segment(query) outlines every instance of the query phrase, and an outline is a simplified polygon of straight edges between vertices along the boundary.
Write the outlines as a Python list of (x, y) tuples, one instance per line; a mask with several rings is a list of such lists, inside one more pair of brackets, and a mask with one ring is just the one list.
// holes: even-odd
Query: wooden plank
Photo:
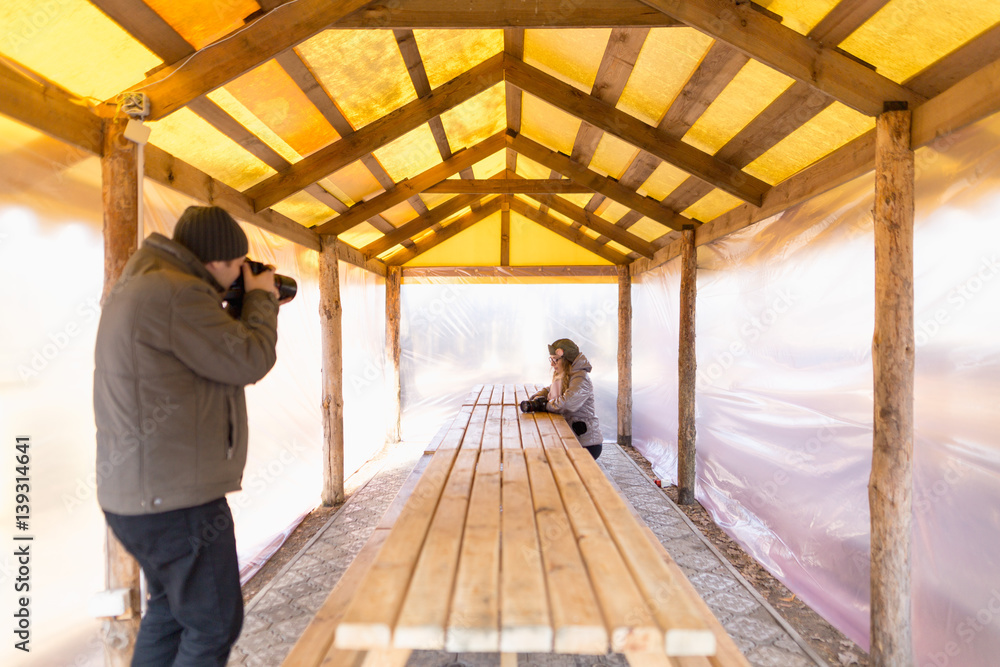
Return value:
[(460, 448), (464, 439), (474, 410), (474, 406), (463, 406), (450, 425), (445, 437), (438, 446), (438, 449), (456, 449)]
[(369, 649), (375, 647), (389, 647), (394, 627), (423, 543), (457, 454), (457, 450), (439, 448), (417, 485), (410, 500), (404, 507), (395, 527), (387, 538), (374, 563), (361, 582), (359, 590), (365, 590), (366, 594), (352, 599), (335, 631), (334, 647), (345, 649)]
[[(376, 649), (365, 652), (361, 662), (360, 667), (405, 667), (408, 661), (412, 651), (407, 649), (396, 649)], [(335, 661), (328, 662), (325, 660), (324, 665), (331, 664), (336, 665)]]
[[(521, 449), (521, 439), (518, 416), (519, 411), (517, 405), (504, 405), (502, 410), (501, 419), (501, 446), (505, 449)], [(512, 400), (517, 400), (513, 387), (511, 390)]]
[(709, 49), (659, 123), (658, 128), (664, 135), (676, 140), (680, 140), (714, 100), (726, 87), (750, 59), (746, 56), (722, 41), (716, 41)]
[(406, 588), (406, 595), (392, 633), (392, 647), (428, 650), (440, 650), (444, 648), (451, 595), (457, 572), (465, 521), (477, 462), (479, 455), (478, 449), (464, 448), (458, 453), (437, 506), (410, 580)]
[(505, 384), (503, 387), (503, 405), (507, 406), (510, 405), (515, 405), (515, 386), (512, 384)]
[(501, 449), (487, 449), (484, 436), (484, 447), (479, 457), (467, 515), (451, 612), (449, 616), (445, 647), (447, 651), (460, 653), (468, 651), (495, 652), (500, 649), (500, 593)]
[(509, 266), (510, 262), (510, 247), (511, 223), (509, 201), (506, 205), (502, 205), (501, 210), (501, 215), (500, 262), (500, 266)]
[(647, 652), (663, 650), (665, 636), (657, 624), (613, 539), (565, 450), (552, 448), (545, 451), (561, 497), (565, 505), (578, 545), (610, 634), (612, 651), (621, 652), (626, 651)]
[(455, 197), (435, 207), (425, 214), (402, 225), (360, 249), (366, 257), (374, 257), (436, 225), (466, 207), (480, 200), (482, 196), (472, 195)]
[(549, 414), (557, 434), (562, 441), (564, 449), (577, 449), (582, 447), (576, 435), (573, 431), (571, 426), (563, 416), (559, 414)]
[(410, 498), (419, 481), (433, 457), (433, 452), (425, 453), (419, 458), (377, 525), (376, 529), (392, 529), (402, 512), (403, 508)]
[(614, 250), (596, 242), (578, 229), (573, 228), (517, 199), (512, 199), (510, 208), (523, 216), (545, 228), (558, 234), (591, 252), (615, 264), (626, 264), (630, 261), (626, 256)]
[(386, 258), (386, 263), (392, 265), (403, 264), (426, 251), (451, 238), (500, 210), (502, 200), (498, 197), (487, 201), (479, 210), (475, 210), (450, 223), (438, 231), (414, 244), (413, 248), (402, 250), (391, 255)]
[(515, 405), (519, 406), (521, 402), (527, 400), (529, 396), (524, 384), (519, 384), (515, 386)]
[(461, 446), (463, 450), (479, 450), (482, 445), (484, 437), (484, 431), (488, 418), (489, 404), (482, 403), (483, 397), (481, 396), (478, 404), (474, 407), (463, 438)]
[(425, 123), (431, 119), (484, 91), (502, 80), (502, 54), (498, 54), (435, 89), (431, 95), (415, 100), (308, 156), (289, 168), (248, 189), (246, 193), (254, 202), (257, 210), (271, 206), (292, 194), (342, 168)]
[(521, 135), (508, 138), (508, 145), (519, 153), (584, 185), (627, 207), (635, 210), (672, 229), (680, 229), (683, 224), (690, 224), (689, 220), (674, 211), (664, 207), (654, 199), (640, 195), (610, 178), (598, 174), (562, 154), (551, 150)]
[(463, 405), (475, 405), (477, 401), (479, 396), (483, 390), (483, 385), (480, 384), (473, 387), (463, 400)]
[(764, 64), (797, 80), (808, 83), (846, 105), (868, 115), (879, 114), (884, 100), (897, 100), (919, 105), (924, 98), (832, 48), (827, 47), (800, 34), (747, 5), (736, 5), (726, 0), (690, 0), (680, 3), (675, 0), (640, 0), (645, 4), (663, 11), (667, 15), (739, 50)]
[[(429, 95), (432, 91), (414, 34), (412, 29), (395, 29), (393, 33), (418, 98)], [(451, 157), (452, 152), (440, 115), (428, 120), (428, 124), (442, 160), (446, 160)]]
[(963, 80), (912, 112), (912, 145), (914, 149), (931, 143), (940, 137), (944, 137), (965, 126), (1000, 111), (1000, 61), (996, 61)]
[[(542, 444), (535, 417), (535, 413), (523, 413), (519, 412), (517, 416), (520, 435), (520, 441), (523, 449), (540, 449)], [(532, 386), (525, 386), (526, 394), (529, 396), (536, 392)]]
[[(300, 0), (285, 7), (280, 7), (187, 57), (164, 68), (142, 81), (125, 89), (130, 91), (141, 90), (149, 96), (151, 105), (151, 120), (160, 120), (193, 100), (229, 82), (288, 49), (320, 32), (335, 22), (370, 3), (370, 0), (347, 0), (333, 4), (323, 0)], [(239, 39), (232, 39), (238, 33)]]
[(553, 632), (547, 596), (539, 594), (546, 589), (541, 551), (535, 521), (527, 468), (521, 448), (505, 448), (503, 452), (501, 529), (502, 535), (501, 570), (502, 574), (500, 595), (501, 607), (500, 650), (512, 652), (550, 652), (553, 648)]
[(478, 401), (477, 400), (477, 405), (489, 405), (494, 390), (494, 386), (491, 384), (487, 384), (489, 385), (485, 385)]
[(505, 56), (504, 70), (507, 81), (533, 95), (632, 144), (749, 203), (759, 205), (770, 185), (681, 141), (664, 136), (654, 128), (604, 102), (585, 94), (545, 73), (520, 61)]
[(525, 449), (524, 453), (529, 479), (543, 565), (545, 572), (553, 632), (553, 650), (559, 653), (579, 653), (602, 654), (608, 650), (607, 629), (564, 506), (544, 449)]
[(631, 510), (587, 451), (581, 449), (566, 452), (569, 458), (603, 519), (604, 524), (617, 545), (618, 549), (656, 620), (665, 633), (664, 651), (670, 656), (697, 655), (713, 655), (716, 650), (716, 637), (704, 622), (686, 594), (678, 585), (676, 578), (647, 538), (642, 526), (631, 514)]
[[(502, 405), (491, 401), (488, 411), (481, 446), (481, 450), (491, 450), (500, 448), (502, 443), (502, 419), (503, 407)], [(494, 392), (494, 398), (495, 400), (499, 389), (502, 397), (502, 390), (498, 385)]]
[(425, 189), (424, 192), (443, 194), (467, 194), (471, 193), (488, 194), (540, 193), (589, 193), (593, 191), (589, 188), (566, 179), (476, 179), (464, 180), (448, 179)]

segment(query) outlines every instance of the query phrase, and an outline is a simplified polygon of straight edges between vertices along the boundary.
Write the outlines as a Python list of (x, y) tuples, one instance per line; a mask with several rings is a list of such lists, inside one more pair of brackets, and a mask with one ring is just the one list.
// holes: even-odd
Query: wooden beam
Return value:
[(342, 316), (337, 246), (340, 242), (335, 237), (323, 238), (319, 261), (319, 270), (322, 371), (322, 394), (321, 399), (323, 422), (323, 484), (321, 498), (323, 505), (328, 507), (344, 501), (343, 357)]
[(481, 208), (470, 212), (445, 226), (434, 234), (415, 243), (413, 248), (404, 249), (387, 258), (387, 264), (391, 266), (404, 264), (423, 253), (458, 234), (496, 212), (500, 212), (502, 197), (495, 197), (484, 204)]
[(10, 66), (4, 61), (0, 61), (0, 113), (66, 143), (83, 149), (95, 155), (102, 155), (104, 140), (104, 125), (102, 119), (88, 111), (86, 104), (55, 85), (39, 77), (33, 77), (27, 70), (21, 71)]
[(662, 119), (658, 127), (666, 136), (678, 140), (682, 138), (709, 106), (749, 61), (749, 57), (723, 42), (716, 41), (709, 49), (681, 92), (674, 100)]
[(672, 229), (679, 229), (685, 224), (692, 224), (692, 221), (665, 207), (651, 198), (640, 195), (608, 177), (602, 176), (575, 162), (569, 157), (551, 150), (540, 144), (529, 139), (523, 135), (512, 137), (508, 136), (508, 145), (517, 152), (587, 187)]
[(277, 8), (189, 56), (162, 69), (126, 90), (131, 91), (141, 90), (149, 96), (151, 105), (151, 120), (159, 120), (187, 104), (192, 100), (220, 87), (288, 49), (313, 36), (349, 14), (371, 3), (371, 0), (345, 0), (335, 3), (324, 0), (299, 0)]
[(696, 470), (695, 384), (696, 380), (695, 308), (697, 289), (697, 275), (695, 231), (692, 227), (682, 231), (683, 250), (681, 268), (678, 375), (678, 461), (677, 465), (678, 487), (678, 504), (686, 505), (695, 503)]
[(944, 137), (961, 128), (1000, 111), (1000, 61), (996, 61), (956, 84), (914, 111), (912, 121), (912, 141), (914, 149), (931, 143), (939, 138)]
[(483, 195), (465, 195), (453, 198), (432, 209), (427, 213), (398, 227), (393, 231), (361, 248), (361, 253), (368, 257), (374, 257), (440, 223), (464, 208), (480, 200)]
[(506, 78), (515, 86), (650, 153), (747, 202), (759, 205), (769, 186), (762, 181), (681, 141), (664, 137), (653, 128), (630, 115), (588, 95), (521, 61), (505, 58), (504, 65)]
[(488, 278), (509, 279), (532, 278), (614, 278), (617, 274), (618, 267), (583, 265), (579, 266), (510, 266), (488, 267), (473, 266), (463, 267), (403, 267), (403, 282), (428, 278)]
[[(400, 52), (418, 98), (429, 95), (432, 91), (414, 34), (413, 29), (397, 29), (393, 31)], [(440, 116), (436, 116), (427, 122), (440, 154), (443, 161), (451, 157), (452, 151)]]
[(631, 446), (632, 442), (632, 310), (630, 265), (618, 266), (618, 344), (617, 357), (618, 379), (617, 414), (617, 442), (619, 446)]
[(877, 118), (874, 223), (875, 257), (875, 325), (872, 349), (874, 380), (874, 418), (872, 463), (869, 491), (871, 522), (871, 656), (874, 665), (915, 665), (912, 642), (911, 603), (912, 479), (915, 334), (914, 330), (913, 239), (914, 211), (914, 156), (910, 143), (910, 110), (888, 110)]
[(500, 262), (501, 266), (510, 266), (510, 213), (509, 202), (502, 206), (501, 215), (501, 222), (500, 253), (501, 257)]
[(510, 202), (512, 210), (545, 228), (558, 234), (591, 252), (615, 264), (624, 265), (630, 261), (627, 257), (603, 244), (598, 243), (579, 230), (575, 229), (551, 216), (536, 209), (514, 197)]
[[(519, 134), (521, 126), (522, 94), (520, 90), (512, 86), (509, 82), (505, 82), (505, 98), (507, 129)], [(523, 60), (524, 46), (524, 28), (504, 28), (504, 53), (516, 59)], [(517, 154), (509, 148), (506, 152), (507, 169), (511, 172), (516, 172)]]
[(648, 242), (623, 229), (593, 213), (591, 213), (560, 197), (534, 194), (530, 196), (543, 205), (567, 217), (581, 226), (587, 227), (626, 247), (644, 257), (652, 258), (657, 250)]
[(152, 52), (168, 63), (176, 62), (193, 53), (195, 49), (165, 20), (144, 2), (137, 2), (133, 0), (90, 0), (94, 5)]
[(482, 194), (494, 194), (537, 193), (541, 194), (556, 193), (591, 193), (591, 189), (570, 180), (558, 179), (483, 179), (463, 180), (447, 179), (424, 190), (424, 192), (442, 194), (446, 193), (461, 194), (477, 193)]
[(922, 96), (884, 77), (868, 67), (836, 50), (816, 42), (752, 8), (749, 3), (740, 5), (726, 0), (640, 0), (646, 5), (659, 9), (667, 15), (735, 48), (766, 65), (795, 79), (811, 85), (844, 104), (863, 113), (873, 116), (881, 112), (883, 101), (900, 100), (915, 105), (925, 101)]
[(338, 21), (336, 28), (378, 28), (387, 29), (452, 28), (459, 29), (520, 28), (569, 28), (578, 27), (593, 28), (626, 26), (669, 27), (677, 25), (676, 21), (634, 0), (542, 0), (503, 2), (495, 0), (463, 0), (460, 9), (439, 0), (393, 0), (372, 5)]
[(430, 95), (413, 101), (305, 158), (288, 169), (271, 177), (247, 190), (246, 194), (254, 201), (257, 210), (268, 207), (411, 131), (433, 118), (484, 91), (502, 80), (502, 54), (498, 54), (439, 87)]
[(401, 351), (400, 340), (401, 294), (401, 268), (396, 266), (387, 268), (385, 285), (386, 295), (386, 366), (389, 388), (389, 422), (387, 430), (386, 442), (391, 444), (401, 442), (401, 398), (400, 365)]
[(321, 234), (339, 234), (350, 229), (376, 214), (386, 210), (433, 185), (495, 153), (504, 147), (505, 135), (500, 132), (474, 146), (457, 152), (449, 159), (411, 178), (400, 182), (394, 188), (367, 201), (357, 204), (342, 215), (315, 227), (314, 231)]
[(962, 80), (992, 63), (1000, 60), (1000, 23), (960, 47), (906, 81), (904, 85), (929, 98), (933, 98)]
[(850, 2), (841, 2), (835, 5), (813, 28), (809, 33), (809, 38), (826, 45), (835, 46), (839, 44), (883, 7), (887, 4), (888, 0), (854, 0)]

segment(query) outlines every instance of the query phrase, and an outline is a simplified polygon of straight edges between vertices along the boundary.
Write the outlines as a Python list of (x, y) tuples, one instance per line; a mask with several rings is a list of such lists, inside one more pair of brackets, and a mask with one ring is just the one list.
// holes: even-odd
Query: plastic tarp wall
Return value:
[(463, 399), (476, 384), (551, 384), (547, 345), (560, 338), (572, 338), (591, 362), (596, 407), (604, 440), (616, 440), (617, 360), (617, 284), (480, 284), (474, 279), (428, 279), (428, 283), (403, 283), (401, 290), (401, 336), (402, 432), (405, 440), (426, 442), (457, 413)]
[[(14, 529), (13, 445), (15, 436), (31, 435), (31, 573), (32, 653), (24, 654), (6, 641), (0, 651), (0, 665), (103, 665), (100, 622), (88, 616), (90, 596), (104, 588), (103, 521), (95, 495), (95, 431), (92, 402), (93, 356), (103, 282), (103, 254), (99, 163), (92, 158), (72, 169), (72, 178), (53, 177), (53, 191), (4, 189), (0, 194), (0, 278), (8, 286), (13, 306), (2, 319), (0, 361), (0, 426), (11, 460), (0, 487), (6, 499), (0, 514), (9, 538)], [(250, 441), (242, 492), (228, 496), (234, 512), (241, 564), (251, 559), (302, 514), (319, 504), (322, 480), (321, 369), (317, 254), (246, 224), (252, 257), (275, 265), (299, 281), (299, 295), (280, 310), (277, 364), (263, 381), (247, 388)], [(345, 471), (348, 476), (383, 446), (385, 437), (383, 364), (384, 348), (384, 281), (361, 269), (340, 262), (344, 325)], [(147, 181), (145, 188), (145, 232), (170, 233), (177, 216), (192, 201)], [(0, 554), (0, 608), (14, 609), (13, 579), (17, 571), (12, 548)], [(89, 188), (82, 187), (76, 177), (83, 172)]]
[[(871, 346), (874, 319), (873, 175), (868, 175), (737, 234), (698, 249), (697, 357), (698, 498), (718, 523), (793, 591), (861, 645), (868, 646), (870, 533), (867, 488), (871, 462), (873, 400)], [(914, 465), (913, 616), (916, 661), (919, 666), (995, 665), (1000, 651), (1000, 445), (997, 433), (1000, 380), (1000, 117), (995, 116), (918, 151), (915, 253), (916, 376)], [(634, 441), (662, 477), (676, 482), (677, 372), (679, 265), (676, 260), (640, 277), (634, 288)]]

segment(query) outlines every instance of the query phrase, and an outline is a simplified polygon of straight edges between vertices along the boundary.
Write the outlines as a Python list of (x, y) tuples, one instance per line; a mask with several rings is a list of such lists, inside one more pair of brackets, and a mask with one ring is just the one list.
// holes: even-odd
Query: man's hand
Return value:
[(266, 270), (254, 276), (248, 264), (244, 264), (242, 268), (245, 292), (249, 292), (256, 289), (263, 290), (272, 293), (277, 299), (279, 296), (279, 292), (275, 283), (275, 271), (274, 267), (268, 266)]

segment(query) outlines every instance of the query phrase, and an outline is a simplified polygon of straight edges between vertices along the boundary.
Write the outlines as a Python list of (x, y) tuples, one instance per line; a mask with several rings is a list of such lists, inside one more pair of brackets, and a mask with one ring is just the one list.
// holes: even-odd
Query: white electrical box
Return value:
[(88, 611), (90, 616), (95, 618), (114, 617), (121, 617), (132, 612), (130, 601), (130, 589), (122, 588), (97, 593), (92, 596), (88, 604)]

